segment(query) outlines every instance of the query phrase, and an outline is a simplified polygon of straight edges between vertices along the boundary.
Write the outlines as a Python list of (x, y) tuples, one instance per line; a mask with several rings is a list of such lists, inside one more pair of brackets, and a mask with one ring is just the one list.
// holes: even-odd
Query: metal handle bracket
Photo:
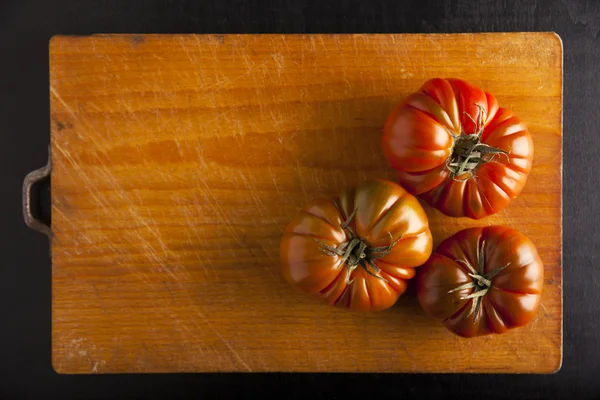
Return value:
[(32, 200), (32, 188), (41, 181), (49, 177), (52, 169), (51, 162), (51, 156), (49, 152), (47, 164), (41, 168), (33, 171), (26, 175), (23, 185), (22, 200), (23, 198), (23, 214), (25, 223), (31, 228), (44, 234), (50, 237), (51, 235), (51, 227), (37, 218), (33, 215), (31, 206)]

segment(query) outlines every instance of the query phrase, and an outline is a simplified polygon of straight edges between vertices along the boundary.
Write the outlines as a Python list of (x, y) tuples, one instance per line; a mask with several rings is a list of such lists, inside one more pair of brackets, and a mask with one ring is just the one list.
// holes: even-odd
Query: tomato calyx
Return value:
[(508, 152), (488, 145), (481, 142), (481, 137), (484, 130), (486, 118), (484, 108), (478, 104), (476, 106), (480, 109), (478, 122), (469, 113), (464, 113), (474, 122), (474, 132), (470, 134), (462, 132), (458, 135), (450, 134), (454, 140), (452, 151), (450, 156), (447, 160), (446, 167), (451, 173), (452, 178), (457, 181), (463, 181), (474, 177), (475, 173), (480, 166), (492, 160), (498, 154), (508, 156)]
[(452, 293), (461, 290), (473, 288), (476, 289), (470, 294), (459, 298), (462, 300), (473, 299), (470, 311), (466, 317), (468, 317), (475, 313), (473, 323), (474, 323), (479, 312), (483, 298), (492, 286), (492, 279), (510, 265), (510, 262), (503, 266), (495, 269), (484, 275), (485, 256), (484, 253), (485, 240), (483, 240), (480, 247), (477, 248), (478, 271), (466, 260), (454, 260), (457, 262), (461, 263), (467, 267), (471, 271), (467, 274), (474, 280), (465, 284), (459, 286), (447, 292)]
[(390, 239), (390, 244), (385, 246), (373, 247), (361, 238), (349, 227), (350, 223), (355, 216), (358, 209), (356, 208), (353, 212), (341, 226), (347, 234), (348, 240), (336, 247), (316, 239), (320, 246), (321, 251), (329, 256), (341, 256), (338, 267), (346, 264), (347, 267), (345, 281), (347, 285), (353, 284), (354, 279), (350, 280), (351, 272), (360, 266), (370, 275), (376, 278), (388, 282), (383, 276), (378, 275), (381, 271), (374, 261), (387, 255), (402, 238), (402, 236), (394, 241), (392, 234), (388, 232)]

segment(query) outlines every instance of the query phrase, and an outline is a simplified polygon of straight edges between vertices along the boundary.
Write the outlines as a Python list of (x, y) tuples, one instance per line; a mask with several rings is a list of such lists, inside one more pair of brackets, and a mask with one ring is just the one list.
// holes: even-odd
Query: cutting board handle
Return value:
[(32, 206), (32, 194), (34, 186), (35, 186), (42, 181), (50, 177), (51, 169), (52, 171), (50, 149), (48, 152), (48, 163), (43, 167), (33, 171), (27, 174), (24, 180), (22, 197), (23, 205), (23, 214), (25, 223), (31, 228), (44, 234), (51, 236), (51, 228), (49, 225), (33, 215)]

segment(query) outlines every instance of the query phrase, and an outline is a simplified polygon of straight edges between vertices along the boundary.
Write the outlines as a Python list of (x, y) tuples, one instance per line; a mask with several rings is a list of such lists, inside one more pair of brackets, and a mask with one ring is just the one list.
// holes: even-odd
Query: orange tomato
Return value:
[(398, 185), (389, 181), (377, 180), (364, 183), (353, 189), (345, 190), (338, 198), (314, 201), (301, 211), (287, 226), (281, 244), (281, 262), (283, 275), (288, 282), (302, 292), (317, 296), (327, 303), (360, 311), (382, 310), (392, 306), (406, 289), (407, 281), (415, 276), (415, 268), (427, 261), (432, 249), (432, 239), (426, 215), (417, 199)]

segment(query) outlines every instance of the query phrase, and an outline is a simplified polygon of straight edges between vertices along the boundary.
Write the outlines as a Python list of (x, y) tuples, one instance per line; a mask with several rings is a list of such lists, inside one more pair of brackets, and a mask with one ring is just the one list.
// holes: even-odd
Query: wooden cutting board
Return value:
[[(559, 370), (562, 357), (562, 43), (553, 33), (511, 33), (505, 34), (375, 35), (108, 35), (81, 37), (54, 36), (50, 44), (53, 305), (52, 346), (54, 368), (61, 373), (220, 371), (515, 372), (550, 373)], [(532, 324), (505, 334), (466, 340), (453, 335), (421, 311), (412, 286), (393, 309), (364, 315), (327, 306), (288, 287), (279, 272), (279, 242), (285, 225), (305, 203), (316, 197), (334, 195), (343, 188), (374, 177), (395, 178), (379, 147), (383, 123), (392, 106), (432, 77), (459, 77), (485, 88), (528, 124), (535, 142), (534, 166), (524, 191), (503, 213), (480, 221), (450, 218), (426, 207), (436, 243), (465, 227), (506, 223), (528, 235), (537, 246), (545, 265), (545, 288), (541, 308)]]

